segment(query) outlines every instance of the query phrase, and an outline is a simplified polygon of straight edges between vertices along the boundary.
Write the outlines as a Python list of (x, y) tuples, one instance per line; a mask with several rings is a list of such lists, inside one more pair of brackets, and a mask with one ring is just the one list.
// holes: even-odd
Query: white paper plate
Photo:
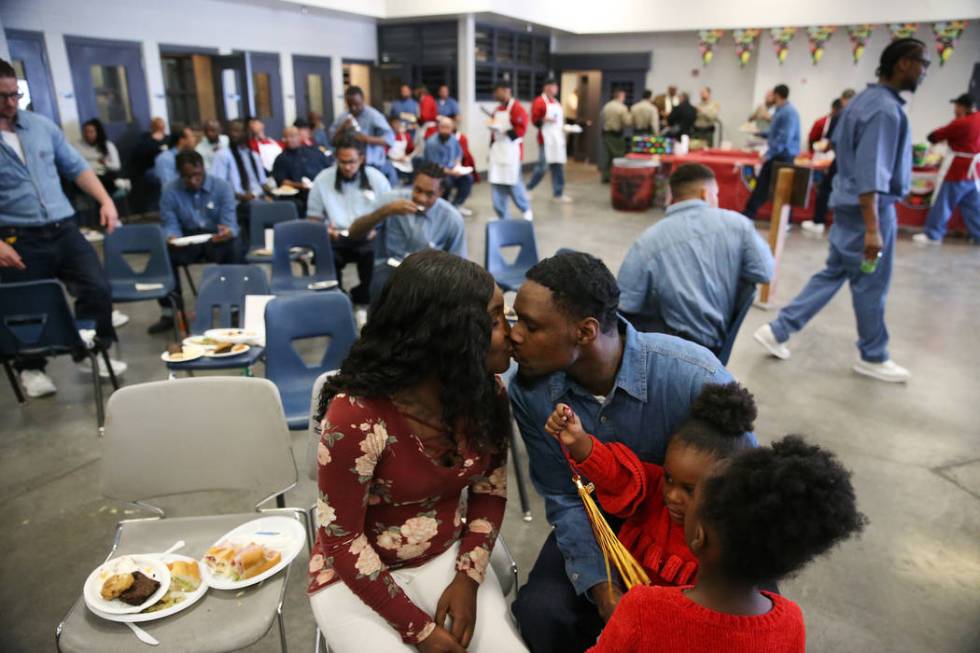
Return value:
[[(194, 592), (186, 593), (184, 600), (166, 609), (150, 613), (141, 613), (117, 614), (105, 613), (99, 610), (90, 608), (95, 615), (110, 621), (135, 623), (153, 621), (164, 618), (187, 609), (201, 599), (208, 590), (207, 582), (203, 575), (199, 586)], [(197, 562), (200, 570), (203, 565), (192, 558), (176, 554), (170, 554), (162, 558), (164, 563), (176, 561)], [(153, 556), (159, 554), (147, 554)]]
[(163, 352), (161, 355), (161, 360), (168, 363), (182, 363), (191, 361), (199, 358), (206, 353), (203, 347), (184, 346), (183, 354), (178, 358), (174, 358), (175, 355), (168, 352)]
[(205, 331), (205, 337), (220, 342), (237, 344), (242, 343), (249, 344), (255, 341), (258, 335), (257, 333), (241, 329), (234, 329), (220, 328), (218, 329), (212, 329)]
[(473, 171), (473, 167), (467, 166), (458, 166), (453, 169), (453, 173), (463, 176), (471, 174)]
[[(90, 609), (106, 614), (129, 614), (136, 613), (154, 604), (167, 593), (171, 580), (170, 572), (162, 560), (146, 555), (128, 555), (110, 560), (94, 570), (86, 580), (83, 591), (83, 596), (86, 604)], [(132, 606), (117, 599), (109, 601), (102, 598), (101, 589), (106, 579), (115, 574), (138, 571), (160, 582), (160, 587), (144, 602), (137, 606)]]
[(563, 124), (563, 130), (567, 133), (573, 133), (577, 134), (583, 132), (583, 128), (579, 125), (575, 124)]
[[(211, 358), (221, 358), (237, 356), (246, 353), (250, 348), (249, 344), (240, 343), (235, 345), (231, 351), (220, 353), (216, 353), (213, 349), (204, 352), (204, 356)], [(237, 352), (234, 348), (238, 348)]]
[(182, 345), (186, 347), (194, 347), (206, 350), (215, 348), (215, 344), (205, 341), (206, 337), (199, 335), (193, 335), (183, 338)]
[(280, 196), (292, 196), (298, 194), (299, 190), (295, 188), (283, 186), (275, 189), (271, 191), (273, 195)]
[(281, 553), (281, 559), (278, 564), (263, 573), (248, 579), (237, 581), (221, 576), (214, 576), (204, 561), (204, 555), (200, 561), (201, 576), (212, 588), (220, 590), (236, 590), (256, 584), (276, 574), (284, 568), (304, 549), (306, 541), (306, 530), (302, 523), (294, 519), (281, 516), (271, 516), (260, 518), (237, 527), (217, 540), (215, 545), (224, 541), (246, 544), (252, 542), (276, 549)]
[(186, 236), (176, 238), (169, 242), (170, 245), (178, 247), (204, 243), (210, 241), (214, 236), (214, 234), (198, 234)]

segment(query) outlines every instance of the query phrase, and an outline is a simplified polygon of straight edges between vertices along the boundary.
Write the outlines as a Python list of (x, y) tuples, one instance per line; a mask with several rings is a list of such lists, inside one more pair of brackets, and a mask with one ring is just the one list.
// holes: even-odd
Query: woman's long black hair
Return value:
[(511, 426), (508, 402), (499, 391), (494, 376), (485, 367), (491, 339), (491, 319), (487, 310), (495, 288), (493, 277), (475, 263), (441, 251), (428, 250), (408, 256), (394, 272), (371, 307), (369, 319), (337, 375), (327, 380), (320, 397), (317, 419), (322, 419), (332, 398), (339, 393), (368, 398), (391, 397), (397, 392), (415, 385), (435, 374), (439, 382), (444, 424), (451, 434), (462, 423), (468, 447), (484, 453), (501, 451), (505, 448)]
[(94, 118), (87, 121), (83, 124), (83, 133), (84, 131), (84, 127), (90, 125), (94, 128), (96, 135), (96, 140), (94, 145), (103, 156), (108, 156), (107, 137), (104, 127), (100, 120)]

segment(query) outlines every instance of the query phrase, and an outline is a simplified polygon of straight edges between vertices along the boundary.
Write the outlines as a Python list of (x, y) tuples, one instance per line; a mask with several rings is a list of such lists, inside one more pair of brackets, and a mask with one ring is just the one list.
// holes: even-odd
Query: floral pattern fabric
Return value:
[[(363, 399), (340, 394), (333, 399), (321, 426), (321, 439), (317, 449), (318, 470), (317, 538), (309, 566), (309, 594), (340, 580), (388, 622), (408, 644), (418, 643), (430, 634), (435, 626), (432, 617), (415, 605), (397, 584), (388, 570), (421, 565), (460, 542), (456, 570), (481, 583), (503, 518), (506, 498), (506, 450), (492, 455), (474, 453), (462, 447), (457, 465), (443, 467), (429, 456), (408, 422), (388, 399)], [(464, 499), (463, 490), (468, 488), (468, 501)]]

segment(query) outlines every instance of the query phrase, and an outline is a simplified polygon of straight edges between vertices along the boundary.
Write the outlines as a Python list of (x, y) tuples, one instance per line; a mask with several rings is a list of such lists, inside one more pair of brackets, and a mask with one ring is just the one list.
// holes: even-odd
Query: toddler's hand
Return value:
[(569, 406), (562, 404), (558, 404), (545, 425), (545, 429), (551, 436), (556, 438), (568, 449), (569, 453), (575, 462), (581, 462), (586, 459), (591, 452), (592, 448), (591, 436), (585, 432), (579, 419)]

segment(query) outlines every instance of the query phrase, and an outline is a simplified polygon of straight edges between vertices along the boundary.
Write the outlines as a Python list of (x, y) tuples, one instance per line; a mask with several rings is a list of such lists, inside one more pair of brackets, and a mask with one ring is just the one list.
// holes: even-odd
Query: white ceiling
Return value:
[(670, 0), (479, 0), (279, 0), (283, 2), (383, 19), (396, 19), (443, 16), (473, 13), (491, 13), (576, 34), (656, 32), (713, 28), (721, 28), (859, 24), (864, 23), (921, 22), (955, 19), (971, 19), (980, 17), (980, 2), (976, 0), (823, 0), (816, 2), (805, 0), (702, 0), (685, 4)]

